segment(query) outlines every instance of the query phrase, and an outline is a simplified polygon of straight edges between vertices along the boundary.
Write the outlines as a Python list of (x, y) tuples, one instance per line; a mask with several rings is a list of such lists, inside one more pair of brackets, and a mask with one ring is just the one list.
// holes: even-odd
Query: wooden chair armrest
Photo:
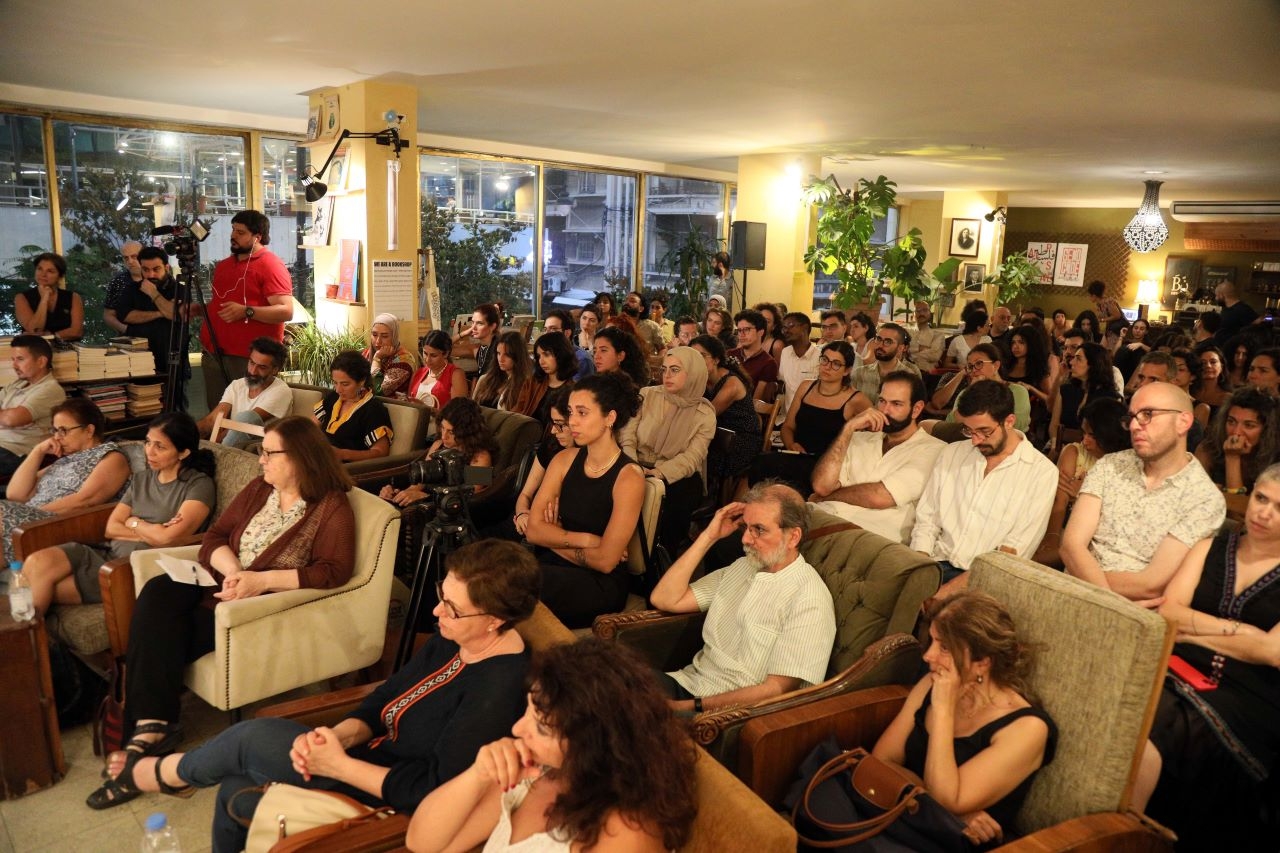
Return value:
[(1144, 816), (1133, 813), (1103, 812), (1077, 817), (1027, 835), (995, 849), (1003, 853), (1046, 853), (1050, 851), (1070, 851), (1074, 853), (1103, 853), (1122, 850), (1126, 853), (1163, 853), (1174, 850), (1175, 835), (1166, 828)]
[(130, 558), (126, 557), (105, 563), (100, 567), (98, 576), (103, 603), (105, 621), (110, 640), (111, 654), (118, 659), (123, 658), (127, 652), (131, 621), (137, 595)]
[(701, 633), (706, 614), (701, 612), (676, 614), (655, 610), (647, 610), (604, 615), (596, 618), (592, 627), (593, 635), (604, 640), (624, 643), (642, 654), (652, 667), (663, 672), (673, 671), (687, 665), (703, 644)]
[(317, 839), (302, 846), (290, 846), (288, 850), (300, 853), (379, 853), (405, 850), (405, 837), (409, 825), (410, 815), (396, 813), (380, 820), (364, 823)]
[(393, 472), (421, 459), (424, 454), (420, 451), (392, 455), (343, 463), (348, 473), (355, 479), (377, 476), (390, 476)]
[(900, 709), (909, 691), (905, 686), (893, 685), (861, 690), (821, 700), (752, 719), (742, 729), (738, 756), (738, 777), (768, 804), (777, 806), (793, 779), (800, 763), (819, 742), (834, 733), (842, 746), (872, 746)]
[(274, 704), (261, 709), (254, 713), (254, 717), (277, 717), (295, 720), (308, 725), (332, 725), (349, 716), (373, 690), (383, 682), (369, 684), (359, 685), (314, 696)]
[(23, 560), (36, 551), (44, 548), (72, 542), (94, 543), (104, 541), (106, 523), (117, 504), (111, 503), (89, 507), (15, 528), (12, 537), (16, 559)]
[(728, 766), (735, 766), (738, 730), (750, 720), (854, 691), (890, 684), (910, 685), (916, 680), (921, 658), (920, 646), (916, 639), (906, 634), (894, 634), (874, 642), (852, 666), (824, 682), (752, 704), (708, 712), (697, 716), (692, 725), (695, 740)]

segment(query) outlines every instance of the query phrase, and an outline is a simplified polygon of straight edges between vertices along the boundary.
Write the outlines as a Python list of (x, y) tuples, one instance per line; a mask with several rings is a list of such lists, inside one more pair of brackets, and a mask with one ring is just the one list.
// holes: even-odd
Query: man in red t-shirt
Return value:
[(228, 383), (246, 374), (252, 341), (262, 335), (283, 342), (284, 323), (292, 317), (292, 280), (283, 262), (266, 247), (270, 242), (268, 217), (256, 210), (245, 210), (233, 216), (230, 243), (231, 256), (218, 263), (214, 270), (205, 321), (201, 328), (202, 370), (209, 411), (218, 404)]
[(763, 337), (768, 325), (763, 313), (750, 309), (739, 312), (735, 317), (735, 325), (739, 347), (729, 351), (730, 356), (736, 358), (753, 382), (752, 399), (763, 399), (771, 403), (775, 394), (765, 392), (778, 379), (778, 364), (762, 346)]

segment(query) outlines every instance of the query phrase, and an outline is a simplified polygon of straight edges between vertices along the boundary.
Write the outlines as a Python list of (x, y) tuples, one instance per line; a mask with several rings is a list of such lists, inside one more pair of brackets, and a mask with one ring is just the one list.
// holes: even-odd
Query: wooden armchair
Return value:
[[(1037, 774), (1016, 823), (1023, 837), (999, 848), (1005, 851), (1089, 850), (1171, 851), (1173, 838), (1168, 831), (1130, 810), (1130, 800), (1140, 757), (1156, 709), (1174, 628), (1157, 615), (1108, 592), (1014, 556), (994, 552), (978, 557), (970, 573), (970, 588), (996, 596), (1010, 612), (1022, 638), (1037, 647), (1038, 660), (1030, 685), (1059, 728), (1056, 757)], [(793, 779), (796, 767), (815, 745), (834, 733), (842, 746), (872, 746), (903, 704), (907, 688), (894, 686), (860, 691), (753, 720), (744, 727), (737, 769), (744, 782), (769, 803), (779, 803)]]
[[(918, 670), (919, 645), (910, 635), (924, 600), (936, 592), (941, 580), (937, 564), (914, 551), (824, 512), (814, 512), (810, 531), (801, 547), (801, 554), (816, 568), (831, 591), (836, 613), (837, 635), (824, 682), (751, 705), (706, 712), (693, 718), (694, 738), (727, 767), (736, 767), (739, 733), (749, 719), (871, 686), (910, 683)], [(596, 636), (636, 647), (654, 667), (666, 673), (686, 666), (702, 646), (701, 630), (704, 614), (671, 614), (652, 610), (599, 616), (592, 628)]]
[[(719, 764), (701, 752), (696, 767), (699, 808), (690, 841), (682, 850), (692, 853), (716, 853), (739, 848), (748, 840), (753, 851), (764, 853), (793, 853), (797, 838), (790, 825)], [(373, 853), (377, 851), (402, 850), (410, 816), (397, 814), (387, 819), (331, 836), (305, 848), (305, 853)], [(311, 725), (333, 724), (351, 712), (376, 685), (364, 685), (316, 697), (311, 697), (262, 709), (256, 715), (286, 717)], [(555, 644), (574, 641), (574, 636), (540, 603), (532, 617), (516, 627), (534, 653)]]

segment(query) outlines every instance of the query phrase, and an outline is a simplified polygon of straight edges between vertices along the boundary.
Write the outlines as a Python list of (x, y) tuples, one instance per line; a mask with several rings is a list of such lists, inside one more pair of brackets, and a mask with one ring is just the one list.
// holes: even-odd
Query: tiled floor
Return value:
[[(130, 853), (140, 848), (145, 820), (152, 812), (164, 812), (178, 832), (183, 853), (205, 853), (210, 850), (210, 829), (217, 788), (201, 789), (189, 800), (148, 793), (122, 806), (102, 811), (91, 810), (83, 801), (100, 783), (102, 760), (93, 755), (90, 725), (62, 731), (62, 744), (68, 767), (67, 775), (54, 786), (19, 799), (0, 802), (0, 853)], [(230, 724), (229, 714), (216, 710), (188, 692), (183, 698), (182, 721), (186, 731), (185, 748), (195, 747)], [(249, 718), (255, 708), (328, 689), (328, 683), (315, 685), (245, 708), (244, 717)]]

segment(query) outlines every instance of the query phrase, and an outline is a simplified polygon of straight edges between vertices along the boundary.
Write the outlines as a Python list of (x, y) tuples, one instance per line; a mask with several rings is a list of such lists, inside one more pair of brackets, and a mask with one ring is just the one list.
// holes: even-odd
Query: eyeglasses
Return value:
[(750, 524), (745, 526), (744, 531), (751, 534), (752, 538), (761, 538), (771, 532), (769, 528), (759, 524)]
[(558, 433), (568, 428), (568, 423), (565, 421), (558, 421), (553, 419), (550, 423), (549, 428), (552, 433)]
[(841, 360), (834, 360), (824, 356), (820, 356), (818, 361), (819, 366), (837, 369), (844, 369), (845, 363)]
[(754, 326), (747, 326), (745, 327), (736, 327), (736, 332), (739, 334), (745, 334), (757, 331)]
[(874, 339), (875, 342), (884, 346), (888, 346), (895, 347), (900, 345), (900, 342), (896, 338), (878, 337)]
[(1180, 413), (1179, 409), (1159, 408), (1145, 408), (1136, 412), (1128, 413), (1120, 417), (1120, 424), (1124, 429), (1128, 429), (1135, 420), (1139, 426), (1145, 426), (1149, 425), (1155, 415), (1167, 413)]
[(966, 364), (965, 371), (971, 373), (980, 371), (985, 365), (992, 364), (995, 362), (988, 360), (979, 360)]
[(971, 438), (976, 437), (983, 441), (985, 441), (993, 435), (997, 429), (1004, 429), (1001, 427), (971, 429), (964, 425), (961, 429), (962, 435), (966, 438)]
[(268, 459), (275, 455), (287, 452), (283, 450), (268, 450), (262, 447), (259, 452), (260, 459), (264, 457)]
[(77, 425), (79, 426), (67, 427), (55, 427), (48, 430), (48, 435), (60, 438), (65, 438), (67, 434), (76, 430), (87, 428), (87, 425)]
[(460, 614), (455, 605), (444, 598), (442, 582), (436, 581), (435, 586), (438, 599), (445, 609), (446, 614), (453, 619), (462, 619), (490, 615), (485, 613)]

